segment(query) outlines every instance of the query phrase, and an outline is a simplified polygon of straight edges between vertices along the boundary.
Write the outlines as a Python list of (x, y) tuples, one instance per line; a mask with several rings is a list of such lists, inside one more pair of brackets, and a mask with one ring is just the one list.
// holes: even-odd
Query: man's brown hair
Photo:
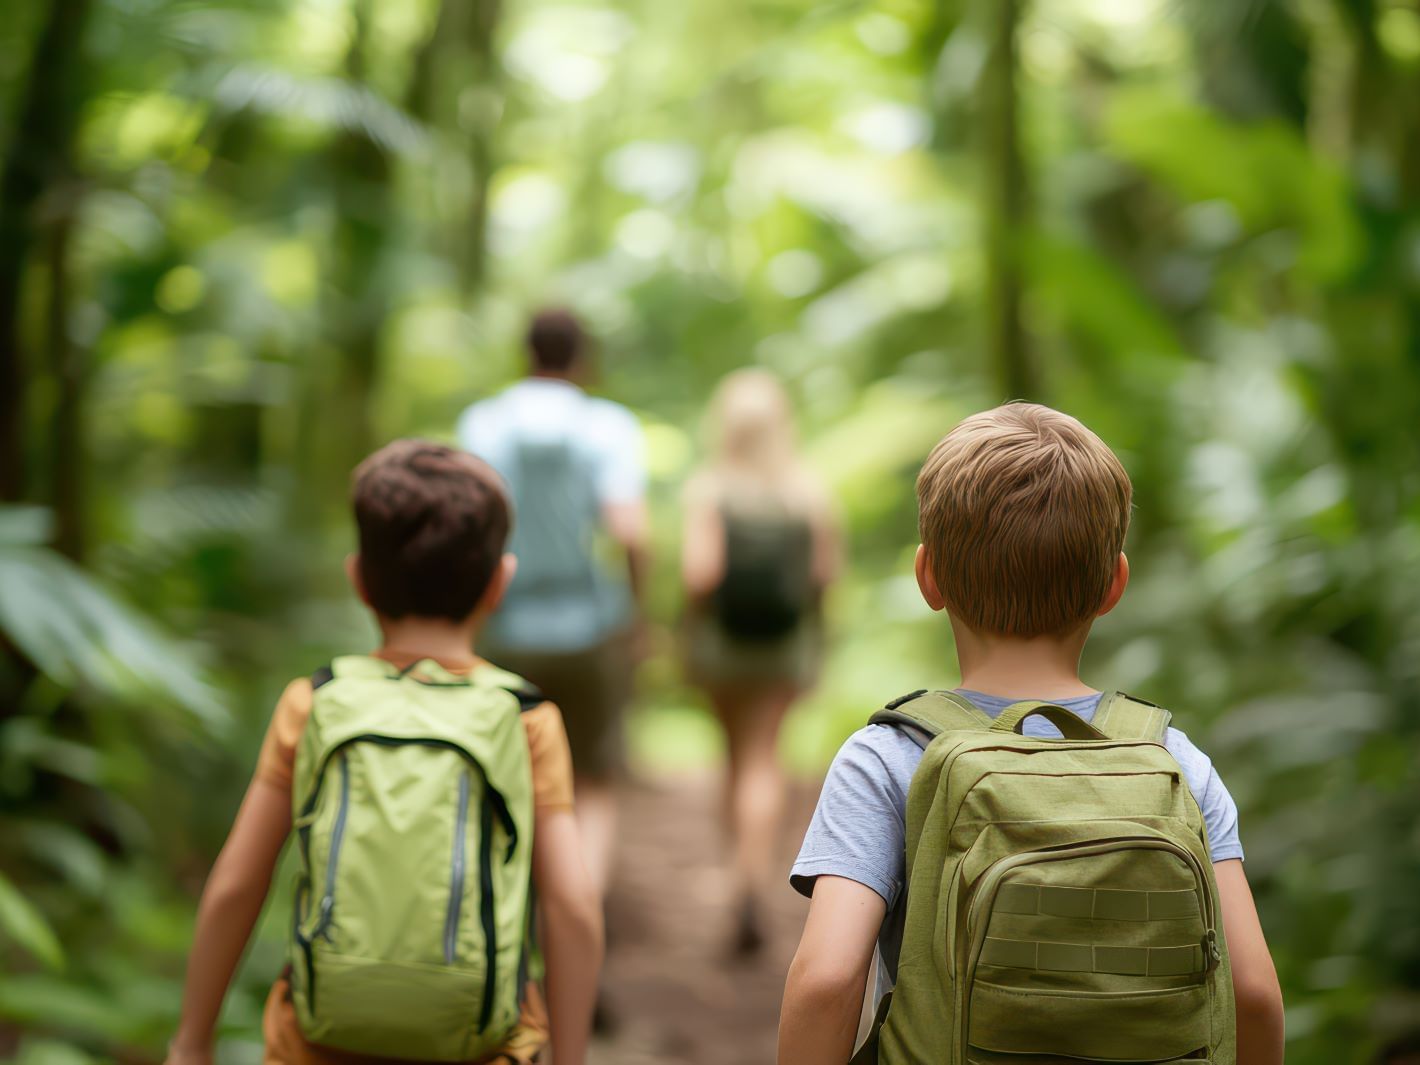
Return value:
[(566, 373), (583, 357), (586, 346), (585, 332), (577, 316), (570, 310), (563, 308), (546, 308), (536, 313), (529, 325), (526, 338), (530, 359), (535, 370), (553, 373)]
[(471, 614), (496, 571), (511, 529), (510, 507), (499, 478), (490, 467), (470, 454), (423, 440), (403, 439), (389, 444), (364, 460), (353, 474), (352, 502), (359, 536), (359, 572), (369, 604), (377, 613), (395, 619), (411, 616), (463, 620)]
[(951, 614), (977, 631), (1025, 638), (1064, 635), (1095, 617), (1107, 595), (1129, 523), (1132, 491), (1128, 476), (1113, 452), (1092, 432), (1074, 418), (1039, 404), (1011, 403), (966, 418), (935, 446), (917, 479), (920, 534), (931, 570)]

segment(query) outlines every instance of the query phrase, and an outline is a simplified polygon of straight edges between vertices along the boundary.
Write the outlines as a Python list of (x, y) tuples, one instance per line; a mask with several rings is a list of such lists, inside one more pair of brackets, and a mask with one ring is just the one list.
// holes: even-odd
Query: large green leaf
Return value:
[(44, 547), (0, 541), (0, 631), (54, 682), (64, 687), (85, 686), (120, 700), (157, 694), (188, 711), (210, 734), (218, 734), (228, 723), (223, 702), (192, 661), (189, 652), (102, 586), (97, 579), (67, 559)]
[(1151, 88), (1120, 90), (1112, 99), (1107, 114), (1106, 131), (1109, 147), (1120, 158), (1136, 164), (1188, 201), (1222, 200), (1231, 206), (1251, 235), (1279, 228), (1292, 230), (1299, 248), (1297, 263), (1314, 277), (1328, 281), (1341, 276), (1355, 263), (1361, 251), (1362, 233), (1350, 201), (1350, 189), (1341, 171), (1311, 151), (1296, 129), (1279, 121), (1244, 124), (1228, 120), (1196, 104)]
[(27, 900), (17, 887), (0, 873), (0, 930), (26, 951), (51, 969), (61, 969), (64, 963), (64, 951), (53, 929), (35, 906)]

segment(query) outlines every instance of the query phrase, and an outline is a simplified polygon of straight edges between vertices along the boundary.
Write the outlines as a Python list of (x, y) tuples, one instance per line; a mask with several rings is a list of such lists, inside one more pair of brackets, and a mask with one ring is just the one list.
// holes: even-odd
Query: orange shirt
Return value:
[[(572, 759), (560, 711), (549, 701), (521, 714), (527, 735), (531, 761), (535, 811), (539, 814), (573, 809)], [(387, 1060), (323, 1048), (307, 1043), (299, 1029), (288, 980), (284, 972), (268, 995), (263, 1020), (266, 1065), (366, 1065)], [(289, 793), (292, 783), (296, 750), (312, 709), (313, 687), (309, 677), (292, 681), (280, 697), (258, 756), (256, 777)], [(522, 1019), (503, 1048), (485, 1062), (530, 1063), (547, 1042), (548, 1023), (545, 1006), (535, 985), (529, 984), (525, 994)], [(466, 674), (486, 664), (480, 660), (462, 664), (438, 662), (452, 673)], [(415, 656), (401, 656), (376, 652), (378, 656), (402, 668), (415, 662)]]

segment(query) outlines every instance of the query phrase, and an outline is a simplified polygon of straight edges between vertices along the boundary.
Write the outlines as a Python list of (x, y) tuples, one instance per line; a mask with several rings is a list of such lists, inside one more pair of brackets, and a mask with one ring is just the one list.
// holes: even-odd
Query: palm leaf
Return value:
[(212, 735), (219, 735), (229, 722), (224, 705), (180, 644), (160, 632), (150, 621), (118, 599), (93, 576), (57, 553), (33, 542), (38, 519), (32, 512), (14, 513), (14, 508), (0, 508), (0, 632), (37, 668), (62, 688), (87, 687), (122, 702), (149, 700), (156, 693), (163, 701), (183, 708)]
[(210, 91), (210, 99), (220, 109), (230, 112), (248, 110), (263, 114), (304, 121), (362, 136), (392, 155), (421, 157), (427, 153), (430, 141), (426, 130), (419, 122), (369, 88), (338, 77), (301, 74), (287, 70), (253, 65), (235, 65), (217, 78)]

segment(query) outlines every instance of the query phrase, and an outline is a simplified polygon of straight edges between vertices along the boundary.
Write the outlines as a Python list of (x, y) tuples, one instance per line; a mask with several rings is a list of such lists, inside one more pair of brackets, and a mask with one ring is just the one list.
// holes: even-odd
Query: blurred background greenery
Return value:
[[(896, 692), (955, 681), (948, 633), (918, 602), (910, 575), (916, 464), (959, 415), (1008, 397), (1034, 397), (1081, 416), (1119, 450), (1136, 483), (1132, 592), (1098, 628), (1085, 677), (1160, 700), (1212, 755), (1240, 803), (1248, 865), (1288, 998), (1289, 1059), (1302, 1065), (1365, 1061), (1420, 1016), (1420, 5), (1414, 0), (678, 0), (4, 0), (0, 39), (0, 1053), (27, 1062), (149, 1061), (171, 1031), (193, 906), (281, 684), (372, 636), (341, 580), (347, 469), (374, 444), (401, 433), (448, 437), (458, 410), (519, 373), (518, 335), (529, 307), (553, 299), (578, 306), (601, 339), (601, 387), (644, 419), (654, 474), (659, 621), (675, 620), (678, 484), (696, 456), (702, 401), (725, 370), (756, 362), (780, 372), (797, 397), (806, 447), (837, 491), (853, 562), (832, 603), (834, 649), (821, 689), (789, 722), (783, 757), (804, 775), (820, 772), (843, 737)], [(718, 739), (665, 648), (646, 667), (634, 742), (642, 768), (672, 770), (716, 760)], [(252, 1060), (260, 1000), (280, 953), (278, 926), (260, 944), (227, 1013), (226, 1060)]]

